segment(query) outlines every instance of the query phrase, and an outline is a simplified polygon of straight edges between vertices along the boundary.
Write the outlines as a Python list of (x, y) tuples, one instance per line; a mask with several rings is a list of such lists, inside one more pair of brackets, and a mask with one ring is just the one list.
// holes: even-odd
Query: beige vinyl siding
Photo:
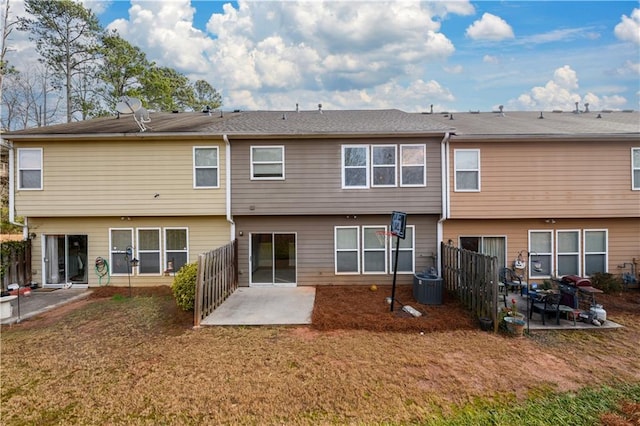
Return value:
[[(89, 216), (194, 215), (225, 214), (225, 146), (216, 141), (196, 140), (192, 141), (174, 140), (168, 141), (130, 139), (126, 140), (55, 141), (44, 144), (15, 143), (16, 147), (43, 147), (43, 191), (16, 191), (16, 213), (22, 216), (85, 217)], [(193, 176), (193, 146), (218, 146), (219, 168), (219, 189), (194, 189)]]
[[(161, 248), (162, 266), (164, 262), (164, 228), (188, 228), (188, 241), (189, 247), (188, 262), (196, 262), (199, 254), (224, 245), (230, 241), (230, 225), (224, 217), (218, 216), (204, 216), (202, 217), (132, 217), (128, 220), (123, 220), (119, 217), (71, 218), (29, 218), (29, 231), (35, 233), (37, 237), (33, 240), (32, 259), (33, 280), (42, 284), (42, 249), (43, 235), (87, 235), (88, 241), (87, 261), (89, 286), (94, 287), (99, 285), (99, 280), (94, 268), (96, 258), (101, 257), (108, 260), (110, 256), (109, 237), (109, 230), (115, 228), (133, 228), (135, 241), (135, 229), (140, 228), (161, 228)], [(171, 285), (174, 276), (151, 275), (137, 276), (135, 272), (131, 277), (131, 285), (137, 287), (163, 285)], [(111, 276), (110, 285), (117, 286), (128, 286), (128, 276)], [(107, 282), (103, 277), (102, 283)]]
[[(515, 141), (504, 142), (452, 143), (450, 147), (450, 218), (508, 218), (531, 217), (541, 218), (610, 217), (640, 217), (640, 192), (631, 190), (631, 152), (632, 142), (609, 142), (605, 140), (598, 142), (542, 141), (537, 142)], [(454, 192), (454, 149), (479, 149), (481, 162), (481, 192)]]
[(547, 224), (544, 220), (536, 219), (510, 220), (448, 220), (444, 222), (443, 238), (446, 243), (450, 239), (457, 247), (460, 236), (505, 236), (507, 253), (506, 265), (511, 267), (519, 252), (528, 250), (528, 230), (552, 230), (556, 242), (556, 230), (581, 230), (581, 243), (584, 244), (584, 230), (608, 230), (608, 273), (619, 274), (624, 271), (617, 266), (629, 261), (640, 259), (640, 221), (634, 218), (616, 218), (612, 219), (558, 219), (555, 224)]
[[(238, 240), (239, 276), (239, 286), (248, 286), (250, 281), (249, 256), (250, 233), (295, 233), (297, 249), (297, 286), (330, 285), (349, 285), (392, 284), (393, 273), (376, 274), (336, 275), (334, 257), (334, 226), (348, 226), (379, 225), (390, 227), (391, 214), (388, 215), (367, 215), (350, 218), (343, 216), (323, 216), (309, 217), (301, 216), (261, 217), (239, 216), (234, 218), (236, 225), (236, 236)], [(437, 215), (408, 215), (407, 225), (415, 225), (415, 271), (420, 272), (435, 265), (434, 257), (437, 253), (436, 231)], [(397, 284), (412, 284), (414, 275), (398, 273)]]
[[(256, 141), (231, 139), (232, 161), (232, 207), (234, 215), (327, 214), (378, 214), (397, 210), (419, 214), (438, 214), (441, 210), (441, 187), (440, 140), (417, 138), (397, 139), (313, 139)], [(427, 185), (423, 187), (401, 187), (397, 176), (397, 187), (377, 187), (366, 189), (342, 189), (342, 144), (398, 145), (398, 175), (400, 171), (400, 144), (426, 144)], [(285, 145), (285, 180), (250, 180), (250, 150), (252, 146)]]

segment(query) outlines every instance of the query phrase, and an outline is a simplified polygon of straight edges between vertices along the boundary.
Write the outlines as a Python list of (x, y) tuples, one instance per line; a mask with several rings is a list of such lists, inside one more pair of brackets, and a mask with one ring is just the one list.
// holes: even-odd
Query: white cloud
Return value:
[(445, 67), (443, 68), (447, 73), (452, 74), (460, 74), (464, 71), (464, 67), (462, 65), (458, 64), (450, 67)]
[(485, 55), (483, 58), (483, 62), (486, 63), (493, 64), (497, 64), (500, 62), (498, 58), (498, 57), (491, 55)]
[(621, 21), (614, 29), (614, 33), (619, 40), (628, 41), (636, 44), (640, 44), (640, 9), (637, 8), (632, 11), (630, 18), (625, 15), (621, 16)]
[(615, 73), (620, 76), (625, 76), (629, 75), (634, 76), (640, 76), (640, 62), (632, 62), (631, 60), (627, 60), (623, 65), (615, 70)]
[(466, 35), (470, 38), (476, 40), (482, 40), (497, 41), (514, 38), (514, 34), (510, 25), (503, 19), (495, 15), (488, 13), (484, 13), (480, 20), (476, 20), (472, 25), (467, 28)]

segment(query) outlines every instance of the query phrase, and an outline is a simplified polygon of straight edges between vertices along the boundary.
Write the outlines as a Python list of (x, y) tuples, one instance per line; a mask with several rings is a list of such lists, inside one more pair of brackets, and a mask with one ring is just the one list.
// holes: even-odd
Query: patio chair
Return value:
[(519, 289), (520, 293), (520, 296), (523, 296), (523, 290), (524, 286), (522, 282), (522, 278), (515, 273), (512, 269), (504, 267), (500, 269), (499, 276), (500, 283), (504, 284), (506, 290), (508, 295), (509, 289), (514, 290)]
[(531, 306), (529, 312), (529, 317), (531, 320), (534, 310), (541, 313), (543, 325), (547, 324), (545, 320), (547, 314), (555, 314), (556, 320), (556, 324), (559, 325), (561, 300), (561, 293), (551, 293), (535, 298), (531, 298)]

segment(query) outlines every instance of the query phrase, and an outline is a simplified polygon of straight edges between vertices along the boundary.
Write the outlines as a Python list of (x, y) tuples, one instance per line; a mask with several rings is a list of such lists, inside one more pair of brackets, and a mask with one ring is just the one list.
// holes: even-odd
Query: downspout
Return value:
[(25, 219), (25, 223), (16, 222), (15, 217), (15, 173), (14, 175), (15, 167), (14, 165), (15, 161), (14, 146), (10, 143), (6, 143), (3, 139), (2, 145), (8, 148), (9, 160), (9, 207), (9, 220), (10, 224), (17, 226), (22, 227), (23, 233), (23, 239), (26, 240), (28, 239), (28, 226)]
[(441, 150), (441, 215), (437, 223), (437, 264), (436, 266), (439, 276), (442, 276), (441, 264), (442, 254), (441, 244), (443, 241), (443, 228), (444, 222), (448, 219), (449, 211), (449, 163), (448, 159), (450, 132), (446, 132), (440, 146)]
[(225, 173), (226, 199), (226, 218), (230, 225), (230, 241), (235, 240), (235, 223), (233, 220), (231, 209), (231, 153), (230, 142), (228, 138), (227, 134), (223, 134), (223, 139), (225, 143), (225, 161), (226, 165), (225, 169)]

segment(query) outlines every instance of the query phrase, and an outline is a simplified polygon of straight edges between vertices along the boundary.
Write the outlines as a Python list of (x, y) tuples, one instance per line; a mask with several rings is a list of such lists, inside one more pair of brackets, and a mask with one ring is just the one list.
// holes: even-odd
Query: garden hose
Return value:
[[(95, 270), (98, 277), (98, 281), (100, 286), (104, 285), (108, 285), (110, 282), (109, 264), (105, 259), (101, 257), (97, 257), (95, 261)], [(103, 284), (102, 280), (106, 275), (107, 281)]]

